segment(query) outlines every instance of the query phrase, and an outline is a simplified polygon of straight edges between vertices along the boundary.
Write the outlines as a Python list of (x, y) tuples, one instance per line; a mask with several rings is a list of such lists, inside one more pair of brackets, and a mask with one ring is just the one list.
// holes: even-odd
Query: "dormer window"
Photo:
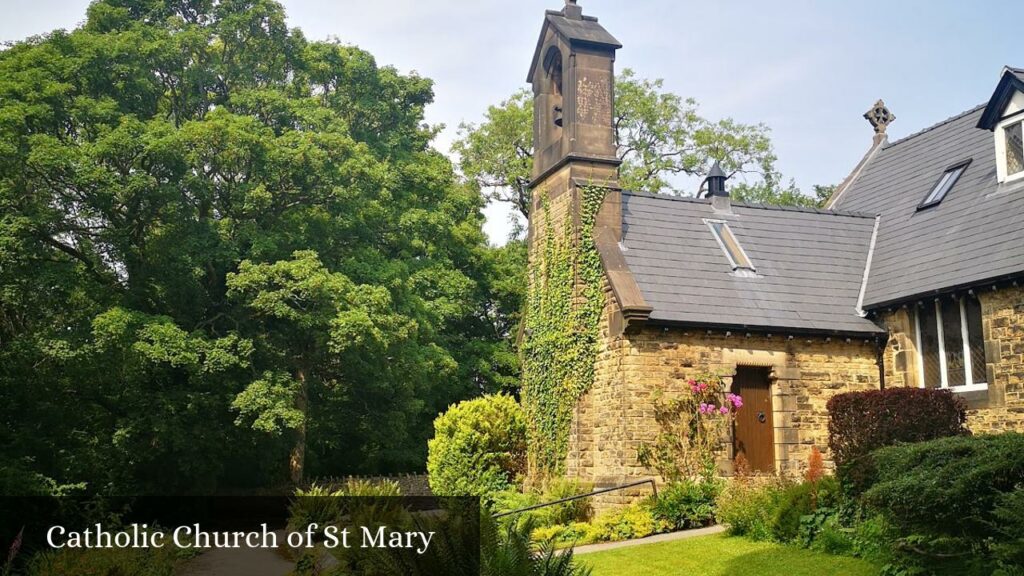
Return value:
[(737, 240), (726, 222), (719, 220), (705, 220), (713, 235), (725, 254), (734, 272), (741, 272), (751, 274), (755, 272), (754, 266)]
[(999, 83), (985, 108), (976, 127), (994, 132), (997, 174), (997, 179), (999, 183), (1024, 179), (1024, 120), (1024, 69), (1006, 67), (1003, 71)]
[(969, 165), (972, 160), (967, 160), (956, 164), (946, 169), (942, 176), (918, 207), (919, 210), (939, 204), (946, 196), (953, 187)]

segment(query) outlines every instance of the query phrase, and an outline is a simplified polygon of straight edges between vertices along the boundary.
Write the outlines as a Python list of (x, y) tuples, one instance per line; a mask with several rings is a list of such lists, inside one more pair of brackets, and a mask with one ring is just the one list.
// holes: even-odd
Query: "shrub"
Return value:
[(597, 530), (593, 524), (586, 522), (574, 522), (567, 524), (563, 524), (537, 528), (533, 530), (531, 537), (535, 542), (549, 542), (557, 546), (571, 546), (590, 543), (598, 541), (598, 535)]
[(755, 540), (769, 540), (772, 536), (771, 526), (773, 517), (784, 490), (783, 484), (779, 480), (772, 479), (761, 483), (750, 480), (734, 481), (726, 486), (716, 501), (716, 520), (726, 526), (730, 534), (746, 536)]
[(854, 540), (850, 530), (844, 529), (841, 522), (840, 514), (836, 509), (827, 507), (820, 507), (812, 513), (801, 517), (800, 521), (799, 540), (802, 545), (811, 549), (835, 555), (848, 555), (852, 553), (854, 546)]
[(532, 536), (534, 541), (558, 546), (588, 544), (598, 542), (610, 542), (641, 538), (657, 533), (670, 530), (671, 526), (667, 523), (656, 520), (646, 500), (603, 514), (591, 522), (575, 522), (533, 529)]
[(796, 539), (800, 531), (802, 518), (812, 514), (820, 507), (830, 507), (838, 502), (839, 484), (835, 477), (823, 477), (819, 482), (806, 482), (787, 487), (782, 494), (772, 517), (771, 530), (773, 537), (781, 542), (789, 542)]
[(677, 530), (707, 526), (713, 523), (715, 518), (715, 502), (722, 490), (722, 483), (717, 481), (699, 481), (686, 480), (663, 487), (657, 496), (651, 498), (650, 505), (654, 518)]
[(65, 576), (69, 575), (84, 576), (172, 576), (183, 560), (197, 554), (197, 552), (166, 546), (162, 548), (136, 549), (105, 548), (67, 549), (46, 551), (33, 556), (25, 570), (25, 574), (32, 576)]
[(993, 515), (995, 519), (994, 528), (997, 533), (997, 537), (993, 547), (994, 557), (1000, 568), (1009, 574), (1024, 574), (1024, 485), (1019, 485), (1014, 491), (1000, 496), (997, 500)]
[(350, 523), (357, 524), (359, 520), (374, 521), (383, 521), (403, 516), (404, 512), (402, 505), (394, 498), (402, 495), (399, 484), (391, 479), (377, 482), (355, 479), (350, 479), (339, 486), (325, 486), (314, 482), (307, 490), (297, 489), (289, 504), (289, 515), (287, 526), (290, 530), (298, 530), (315, 523), (322, 529), (329, 525), (341, 523), (343, 518), (347, 516)]
[[(543, 512), (541, 520), (549, 524), (562, 524), (574, 522), (585, 522), (591, 519), (593, 511), (592, 504), (589, 499), (584, 498), (547, 507), (537, 511)], [(561, 478), (551, 481), (544, 490), (541, 497), (541, 502), (551, 502), (570, 497), (591, 492), (594, 488), (591, 484), (577, 480)]]
[(637, 503), (600, 516), (593, 523), (593, 541), (619, 541), (646, 537), (659, 531), (659, 524), (655, 519), (649, 507), (644, 503)]
[(742, 397), (728, 392), (721, 377), (714, 374), (703, 374), (689, 381), (689, 391), (681, 395), (667, 398), (658, 391), (654, 397), (654, 417), (660, 432), (653, 444), (641, 443), (636, 451), (640, 464), (651, 469), (671, 483), (694, 477), (713, 478), (717, 472), (715, 460), (722, 436), (731, 428), (736, 413), (743, 405)]
[(526, 424), (521, 408), (510, 395), (493, 395), (462, 402), (451, 407), (434, 421), (435, 435), (429, 442), (427, 467), (430, 486), (436, 496), (484, 496), (510, 488), (523, 471), (526, 447)]
[(883, 515), (875, 515), (854, 523), (852, 539), (852, 554), (859, 557), (872, 559), (877, 561), (887, 557), (891, 542), (895, 539), (891, 528)]
[(891, 388), (889, 389), (839, 394), (830, 399), (827, 404), (829, 415), (829, 446), (836, 464), (844, 474), (843, 468), (878, 448), (904, 442), (920, 442), (942, 437), (969, 434), (965, 428), (966, 406), (963, 400), (948, 390), (909, 388)]
[[(529, 523), (519, 526), (509, 526), (502, 533), (497, 529), (497, 525), (484, 517), (481, 521), (481, 574), (492, 574), (497, 575), (526, 574), (538, 576), (589, 576), (591, 572), (590, 568), (580, 564), (574, 559), (572, 549), (558, 552), (550, 541), (536, 545), (531, 535), (533, 530)], [(424, 573), (428, 575), (461, 573), (452, 570)]]
[[(495, 513), (511, 512), (534, 505), (582, 494), (592, 491), (592, 485), (576, 480), (563, 478), (551, 481), (544, 491), (529, 491), (524, 493), (515, 491), (506, 491), (495, 493), (492, 497), (492, 508)], [(588, 521), (592, 514), (592, 505), (588, 499), (579, 499), (572, 501), (528, 511), (511, 516), (506, 516), (499, 520), (503, 525), (513, 522), (523, 523), (528, 520), (535, 529), (563, 524)]]
[(946, 438), (921, 443), (881, 448), (870, 455), (863, 502), (870, 508), (883, 515), (902, 537), (896, 547), (907, 565), (923, 566), (929, 570), (954, 570), (965, 574), (976, 573), (991, 574), (996, 566), (1000, 543), (1012, 541), (1013, 536), (1002, 532), (1006, 516), (1012, 516), (1021, 504), (1021, 497), (1013, 494), (1024, 481), (1024, 435), (1015, 432), (998, 435)]

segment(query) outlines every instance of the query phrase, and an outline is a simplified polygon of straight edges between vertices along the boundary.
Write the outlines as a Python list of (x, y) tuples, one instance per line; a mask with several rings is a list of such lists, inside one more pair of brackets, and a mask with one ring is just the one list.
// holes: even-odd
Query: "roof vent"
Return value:
[(722, 169), (719, 162), (716, 161), (706, 177), (705, 182), (707, 186), (707, 197), (711, 198), (713, 209), (717, 212), (731, 212), (731, 203), (729, 194), (726, 189), (725, 182), (728, 178)]

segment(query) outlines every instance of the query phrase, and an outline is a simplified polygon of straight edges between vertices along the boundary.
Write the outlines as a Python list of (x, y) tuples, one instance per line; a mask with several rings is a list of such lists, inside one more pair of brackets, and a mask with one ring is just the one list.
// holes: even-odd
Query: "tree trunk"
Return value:
[(295, 431), (295, 441), (290, 454), (289, 464), (291, 483), (296, 486), (300, 486), (304, 479), (306, 444), (306, 418), (308, 414), (308, 394), (305, 369), (299, 369), (296, 375), (300, 385), (300, 389), (296, 398), (296, 407), (304, 416), (302, 423)]

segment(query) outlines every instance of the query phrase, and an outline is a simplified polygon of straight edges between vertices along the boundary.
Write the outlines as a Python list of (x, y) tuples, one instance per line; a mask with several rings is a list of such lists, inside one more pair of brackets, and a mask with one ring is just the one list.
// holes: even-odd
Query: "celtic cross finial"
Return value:
[(874, 129), (876, 134), (885, 134), (888, 125), (894, 121), (896, 117), (886, 106), (883, 100), (879, 99), (864, 115), (864, 118), (867, 119)]

